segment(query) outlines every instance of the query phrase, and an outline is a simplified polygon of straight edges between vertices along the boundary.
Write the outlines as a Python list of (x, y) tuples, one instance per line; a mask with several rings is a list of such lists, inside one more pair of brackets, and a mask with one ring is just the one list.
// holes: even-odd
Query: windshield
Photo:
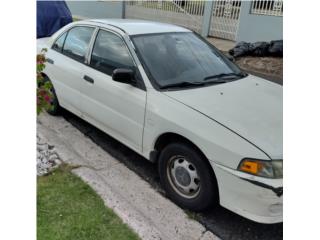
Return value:
[[(194, 33), (190, 32), (184, 32), (180, 33), (170, 33), (150, 34), (133, 36), (132, 40), (138, 51), (138, 54), (150, 78), (161, 88), (168, 86), (178, 86), (197, 85), (202, 86), (206, 83), (214, 82), (218, 83), (222, 83), (243, 77), (241, 70), (234, 64), (228, 60), (213, 47)], [(225, 81), (221, 81), (222, 77)]]

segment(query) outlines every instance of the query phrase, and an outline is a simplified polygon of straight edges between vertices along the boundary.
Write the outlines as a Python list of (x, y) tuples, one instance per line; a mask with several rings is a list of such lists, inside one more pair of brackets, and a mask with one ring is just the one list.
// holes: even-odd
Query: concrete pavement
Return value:
[(231, 49), (236, 45), (236, 42), (234, 41), (223, 39), (212, 37), (207, 37), (207, 41), (208, 41), (221, 51), (223, 52), (227, 52)]
[(183, 210), (157, 192), (146, 182), (120, 162), (111, 156), (93, 142), (61, 117), (52, 117), (45, 113), (39, 116), (37, 127), (38, 135), (49, 144), (54, 146), (61, 160), (69, 164), (80, 166), (72, 171), (80, 177), (92, 187), (101, 197), (109, 208), (113, 209), (118, 216), (136, 232), (143, 239), (162, 239), (169, 240), (174, 239), (189, 240), (220, 239), (198, 222), (189, 218)]

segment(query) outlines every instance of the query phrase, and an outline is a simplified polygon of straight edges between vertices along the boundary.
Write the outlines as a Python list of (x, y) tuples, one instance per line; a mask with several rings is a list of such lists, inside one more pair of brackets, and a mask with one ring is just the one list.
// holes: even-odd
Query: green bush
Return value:
[(37, 55), (37, 91), (36, 89), (37, 95), (37, 114), (38, 114), (44, 109), (49, 109), (51, 106), (52, 92), (51, 94), (52, 85), (50, 82), (46, 81), (45, 80), (43, 73), (45, 66), (46, 59), (45, 56), (46, 49), (42, 49), (41, 53)]

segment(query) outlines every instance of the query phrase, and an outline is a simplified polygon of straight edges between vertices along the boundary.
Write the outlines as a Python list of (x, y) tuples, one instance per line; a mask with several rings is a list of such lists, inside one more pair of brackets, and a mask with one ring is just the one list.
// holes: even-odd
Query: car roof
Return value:
[(89, 19), (91, 20), (86, 20), (86, 22), (95, 23), (99, 23), (99, 25), (111, 25), (120, 29), (125, 32), (129, 35), (146, 34), (168, 32), (191, 32), (191, 31), (185, 28), (178, 26), (170, 24), (157, 22), (148, 21), (144, 20), (132, 19)]

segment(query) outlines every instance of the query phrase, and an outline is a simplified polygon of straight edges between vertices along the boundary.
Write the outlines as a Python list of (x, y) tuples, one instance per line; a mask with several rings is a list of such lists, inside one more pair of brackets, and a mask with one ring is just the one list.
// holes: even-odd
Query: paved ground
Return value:
[[(109, 208), (113, 209), (118, 216), (127, 224), (144, 240), (169, 240), (173, 239), (182, 240), (218, 240), (219, 238), (214, 235), (198, 222), (192, 219), (180, 208), (160, 194), (146, 181), (134, 172), (129, 169), (120, 161), (112, 156), (83, 134), (90, 130), (80, 127), (83, 133), (74, 127), (62, 117), (54, 117), (44, 114), (38, 117), (37, 127), (38, 141), (41, 140), (49, 149), (53, 149), (61, 161), (71, 164), (76, 167), (73, 172), (79, 176), (91, 186), (101, 197)], [(72, 123), (72, 119), (81, 122), (70, 114), (64, 114)], [(93, 126), (86, 125), (87, 129)]]
[(207, 37), (207, 40), (217, 48), (221, 51), (226, 53), (227, 52), (232, 48), (235, 46), (236, 42), (229, 40), (223, 39), (212, 37)]
[[(275, 240), (282, 239), (283, 231), (283, 227), (282, 223), (269, 225), (256, 223), (239, 216), (219, 206), (218, 208), (204, 213), (199, 214), (189, 213), (190, 216), (204, 225), (207, 229), (211, 231), (222, 239), (253, 240), (253, 239), (266, 240), (274, 239)], [(101, 131), (72, 114), (66, 111), (63, 115), (64, 118), (108, 153), (112, 156), (117, 159), (147, 182), (158, 192), (165, 196), (164, 192), (160, 185), (159, 178), (157, 171), (156, 166), (134, 152), (125, 146)]]

